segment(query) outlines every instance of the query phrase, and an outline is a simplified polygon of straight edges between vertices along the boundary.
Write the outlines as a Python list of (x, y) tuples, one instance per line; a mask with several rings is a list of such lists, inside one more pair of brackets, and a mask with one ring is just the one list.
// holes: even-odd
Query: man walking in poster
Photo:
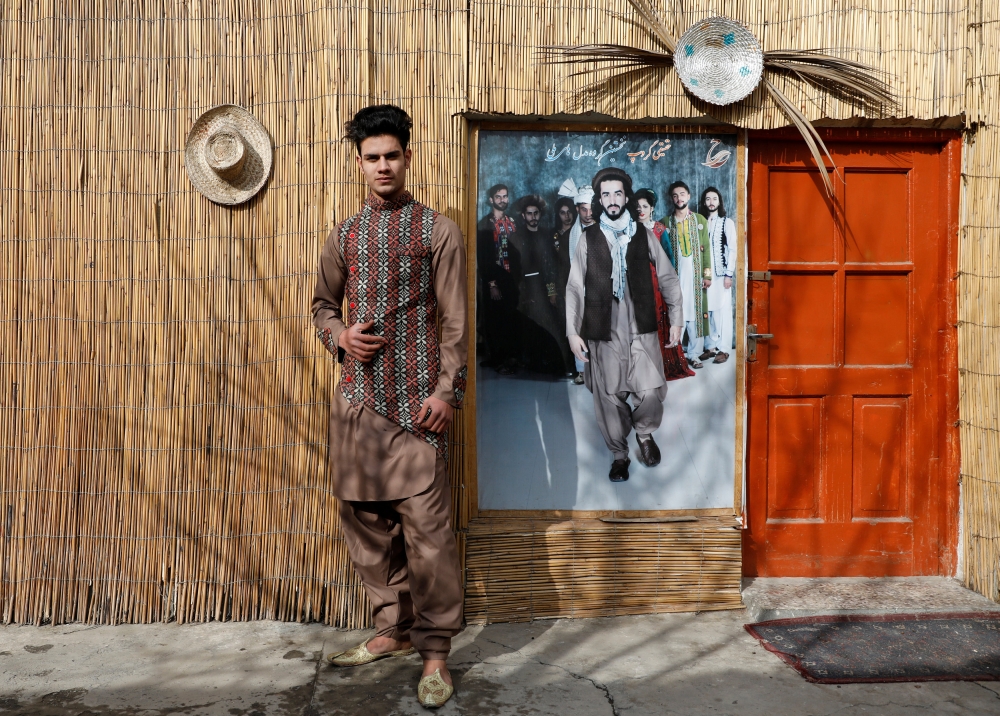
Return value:
[(583, 232), (572, 263), (566, 297), (568, 340), (575, 356), (585, 363), (585, 382), (593, 394), (597, 421), (613, 460), (608, 479), (615, 483), (628, 480), (629, 460), (628, 435), (635, 429), (640, 462), (649, 467), (660, 463), (660, 452), (651, 434), (660, 426), (667, 389), (658, 337), (654, 290), (650, 265), (655, 266), (658, 286), (670, 313), (670, 346), (678, 345), (682, 326), (681, 291), (676, 273), (657, 239), (634, 219), (628, 205), (633, 196), (632, 178), (620, 168), (607, 168), (598, 172), (591, 184), (597, 198), (598, 221)]
[[(423, 706), (440, 707), (454, 692), (446, 662), (453, 638), (462, 624), (462, 581), (451, 517), (451, 494), (447, 467), (448, 433), (454, 409), (461, 406), (466, 385), (467, 317), (465, 247), (456, 223), (416, 201), (404, 186), (410, 162), (410, 116), (392, 104), (361, 109), (346, 126), (370, 192), (361, 210), (333, 229), (321, 254), (312, 312), (320, 341), (344, 366), (331, 405), (329, 456), (332, 490), (339, 501), (341, 525), (347, 549), (372, 606), (376, 636), (328, 659), (334, 666), (355, 666), (419, 651), (424, 665), (417, 696)], [(348, 316), (341, 312), (346, 297)]]

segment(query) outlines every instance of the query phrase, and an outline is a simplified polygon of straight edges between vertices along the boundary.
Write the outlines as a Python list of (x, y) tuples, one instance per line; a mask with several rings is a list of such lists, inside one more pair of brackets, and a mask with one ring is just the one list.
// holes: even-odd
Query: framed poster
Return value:
[(732, 131), (657, 131), (480, 128), (475, 144), (476, 402), (476, 485), (480, 515), (532, 511), (586, 513), (736, 510), (742, 453), (741, 362), (743, 255), (743, 188), (738, 170), (741, 143)]

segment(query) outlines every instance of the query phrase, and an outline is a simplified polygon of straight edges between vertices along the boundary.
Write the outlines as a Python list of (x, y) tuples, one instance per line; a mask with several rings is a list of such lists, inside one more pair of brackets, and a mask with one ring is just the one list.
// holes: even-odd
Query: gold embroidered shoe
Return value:
[(418, 699), (420, 704), (427, 708), (438, 708), (445, 704), (451, 697), (454, 692), (454, 688), (445, 682), (440, 673), (440, 669), (436, 669), (434, 673), (421, 678), (418, 685)]
[(327, 660), (330, 665), (340, 667), (347, 667), (364, 665), (382, 659), (392, 657), (407, 656), (415, 653), (415, 648), (374, 654), (367, 649), (367, 640), (343, 652), (329, 655)]

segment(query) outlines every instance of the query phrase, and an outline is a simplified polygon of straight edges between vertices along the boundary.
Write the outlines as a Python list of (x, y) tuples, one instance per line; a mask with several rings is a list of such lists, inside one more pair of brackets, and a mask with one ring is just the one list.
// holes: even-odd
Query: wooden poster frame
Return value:
[[(747, 131), (737, 127), (723, 124), (605, 124), (543, 121), (509, 122), (469, 120), (468, 188), (464, 230), (467, 237), (467, 257), (469, 310), (469, 372), (464, 414), (466, 442), (463, 467), (471, 519), (533, 518), (538, 519), (596, 519), (630, 521), (687, 521), (700, 516), (720, 518), (731, 517), (742, 523), (745, 484), (746, 402), (746, 377), (747, 215)], [(479, 133), (484, 130), (646, 133), (735, 134), (737, 138), (736, 155), (737, 194), (739, 210), (735, 216), (740, 254), (736, 275), (735, 359), (736, 363), (734, 481), (734, 507), (696, 509), (664, 510), (480, 510), (478, 496), (477, 390), (478, 365), (477, 346), (477, 279), (476, 228), (477, 222)]]

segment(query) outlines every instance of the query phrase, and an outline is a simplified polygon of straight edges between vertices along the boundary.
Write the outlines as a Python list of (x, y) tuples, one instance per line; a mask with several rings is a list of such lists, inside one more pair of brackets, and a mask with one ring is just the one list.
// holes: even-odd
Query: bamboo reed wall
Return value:
[[(413, 193), (464, 225), (468, 196), (468, 128), (462, 112), (524, 115), (590, 111), (625, 120), (696, 117), (706, 108), (692, 105), (671, 73), (641, 96), (623, 96), (620, 82), (579, 102), (557, 68), (534, 66), (529, 48), (547, 42), (640, 40), (635, 27), (607, 21), (612, 11), (632, 15), (624, 0), (467, 0), (134, 0), (6, 2), (0, 12), (0, 302), (0, 537), (0, 618), (7, 622), (312, 619), (349, 627), (367, 623), (366, 606), (337, 531), (335, 502), (325, 487), (326, 420), (334, 367), (313, 336), (308, 312), (318, 251), (331, 224), (355, 211), (364, 193), (340, 128), (357, 108), (374, 101), (397, 101), (415, 117)], [(928, 120), (965, 114), (971, 132), (965, 162), (960, 296), (966, 580), (996, 599), (1000, 558), (998, 378), (997, 192), (998, 8), (976, 0), (792, 0), (744, 2), (687, 1), (676, 27), (714, 11), (748, 23), (768, 47), (831, 47), (894, 72), (905, 116)], [(232, 210), (208, 203), (186, 180), (182, 151), (186, 132), (201, 111), (225, 101), (244, 105), (270, 130), (275, 144), (275, 171), (262, 195)], [(566, 527), (471, 524), (463, 464), (468, 424), (452, 435), (452, 475), (460, 546), (469, 541), (470, 607), (496, 616), (505, 572), (482, 572), (484, 555), (530, 549), (536, 564), (559, 564)], [(557, 600), (536, 591), (534, 616), (591, 613), (595, 593), (576, 580)], [(809, 116), (849, 119), (857, 109), (822, 95), (784, 88)], [(744, 109), (716, 116), (751, 127), (780, 126), (783, 117), (757, 94)], [(669, 545), (683, 529), (643, 526), (643, 539)], [(738, 581), (739, 533), (732, 529), (726, 548), (730, 579)], [(580, 554), (596, 555), (613, 543), (602, 537)], [(616, 542), (624, 559), (643, 560), (625, 541)]]
[[(371, 101), (391, 100), (408, 107), (416, 122), (414, 190), (419, 197), (459, 219), (465, 163), (463, 122), (451, 115), (462, 106), (465, 16), (459, 3), (400, 3), (373, 11), (373, 3), (325, 3), (308, 0), (147, 2), (6, 2), (0, 12), (0, 119), (3, 159), (0, 169), (0, 295), (5, 311), (0, 323), (0, 522), (3, 538), (0, 615), (5, 622), (135, 622), (224, 618), (320, 619), (349, 628), (367, 623), (367, 608), (337, 530), (336, 507), (324, 481), (332, 361), (315, 339), (309, 313), (318, 253), (333, 222), (356, 211), (363, 194), (351, 148), (339, 140), (344, 120)], [(264, 191), (249, 204), (231, 209), (213, 205), (190, 186), (183, 164), (184, 140), (195, 118), (208, 107), (229, 102), (244, 105), (271, 131), (275, 148), (274, 173)], [(458, 427), (453, 466), (461, 465), (462, 426)], [(469, 513), (456, 487), (458, 522)]]
[(969, 129), (963, 153), (961, 223), (958, 286), (961, 469), (964, 561), (964, 579), (968, 587), (1000, 602), (1000, 58), (1000, 6), (991, 0), (977, 0), (969, 5), (968, 22), (969, 62), (967, 72), (966, 122)]
[(546, 519), (473, 519), (468, 530), (466, 617), (470, 623), (527, 621), (540, 617), (598, 617), (680, 611), (704, 611), (740, 608), (741, 544), (737, 525), (731, 517), (700, 517), (697, 522), (652, 523), (606, 523), (596, 519), (574, 520)]

